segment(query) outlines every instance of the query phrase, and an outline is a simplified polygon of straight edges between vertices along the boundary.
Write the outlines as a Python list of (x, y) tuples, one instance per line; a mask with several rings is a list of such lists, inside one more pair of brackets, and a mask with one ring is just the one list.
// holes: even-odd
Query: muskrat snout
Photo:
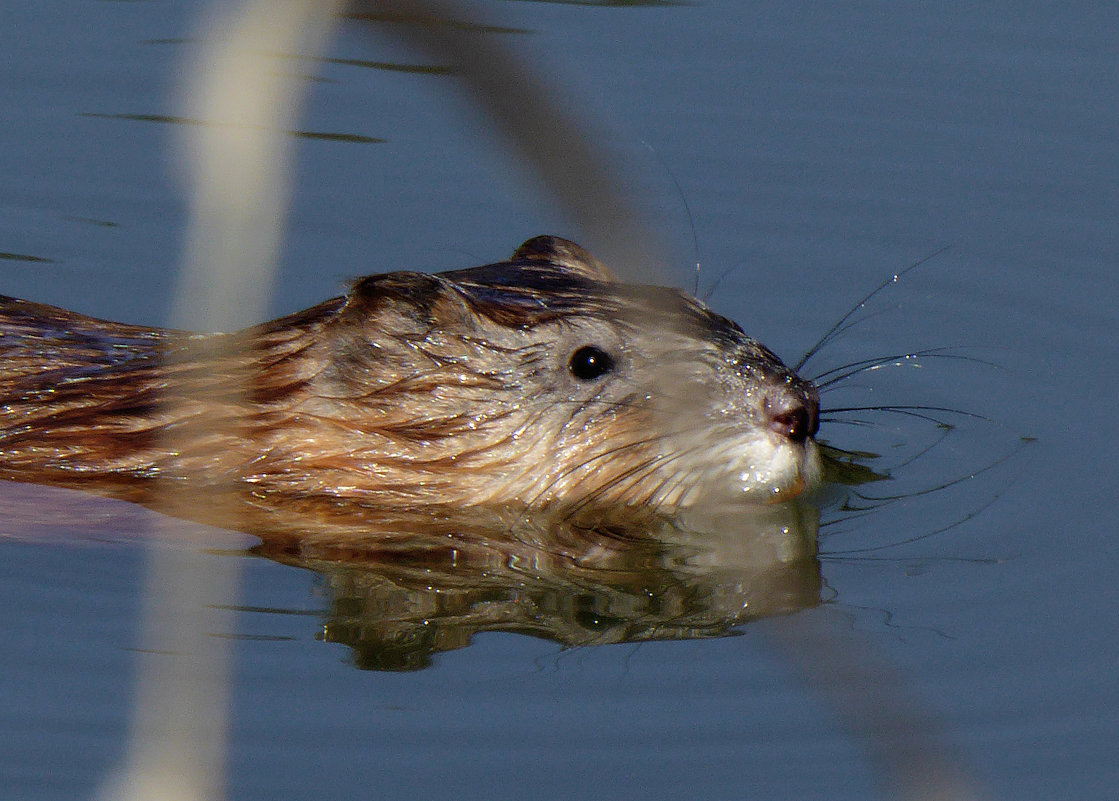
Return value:
[(765, 396), (763, 404), (764, 414), (770, 429), (796, 443), (802, 443), (817, 433), (819, 426), (819, 404), (816, 389), (806, 382), (799, 382), (799, 385), (784, 385), (772, 388)]

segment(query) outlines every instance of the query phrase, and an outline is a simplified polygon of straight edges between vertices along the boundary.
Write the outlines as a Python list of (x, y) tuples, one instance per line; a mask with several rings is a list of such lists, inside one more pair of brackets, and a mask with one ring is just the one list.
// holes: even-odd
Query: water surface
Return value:
[[(793, 362), (869, 288), (945, 245), (951, 248), (875, 299), (867, 322), (849, 331), (811, 364), (817, 371), (873, 355), (950, 345), (993, 365), (947, 360), (865, 376), (825, 400), (835, 405), (926, 404), (984, 416), (946, 415), (956, 427), (923, 456), (944, 430), (903, 415), (867, 414), (871, 427), (830, 424), (821, 434), (843, 447), (881, 451), (895, 479), (865, 492), (904, 497), (863, 516), (832, 508), (820, 533), (825, 607), (802, 615), (842, 615), (861, 642), (895, 669), (998, 799), (1114, 798), (1119, 730), (1114, 525), (1108, 510), (1116, 486), (1110, 408), (1116, 393), (1119, 87), (1115, 8), (1107, 4), (828, 4), (711, 2), (700, 5), (607, 7), (554, 3), (495, 3), (487, 7), (513, 47), (616, 133), (609, 145), (644, 172), (643, 203), (662, 214), (684, 287), (693, 283), (693, 227), (711, 303)], [(230, 789), (231, 798), (716, 798), (863, 799), (881, 793), (875, 772), (826, 699), (799, 679), (765, 623), (746, 623), (738, 637), (573, 647), (512, 632), (484, 633), (415, 671), (359, 671), (351, 647), (327, 636), (335, 580), (295, 566), (217, 551), (207, 558), (246, 560), (237, 642)], [(185, 216), (172, 159), (175, 76), (195, 34), (196, 4), (170, 0), (135, 2), (6, 3), (0, 23), (9, 34), (0, 79), (0, 262), (2, 292), (139, 324), (165, 321)], [(301, 138), (299, 182), (274, 310), (285, 313), (336, 293), (347, 278), (381, 270), (453, 268), (503, 258), (526, 237), (544, 232), (582, 238), (437, 65), (391, 41), (345, 32), (324, 61), (291, 63), (313, 85), (310, 105)], [(143, 559), (142, 512), (95, 504), (44, 525), (41, 503), (15, 491), (4, 495), (6, 529), (0, 543), (0, 783), (6, 798), (88, 798), (124, 753)], [(914, 494), (974, 474), (944, 491)]]

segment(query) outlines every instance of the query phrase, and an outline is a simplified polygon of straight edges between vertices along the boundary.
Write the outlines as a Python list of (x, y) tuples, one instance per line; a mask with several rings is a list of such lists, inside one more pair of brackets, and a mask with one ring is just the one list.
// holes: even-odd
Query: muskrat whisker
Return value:
[[(855, 514), (846, 514), (844, 519), (854, 520), (872, 513), (896, 503), (901, 498), (884, 499), (877, 503), (874, 499), (868, 498), (853, 491), (838, 509), (845, 513), (857, 513)], [(854, 501), (865, 501), (865, 504), (858, 504)]]
[(612, 412), (622, 408), (630, 408), (631, 396), (614, 401), (603, 403), (602, 399), (605, 393), (605, 386), (600, 386), (593, 394), (583, 400), (570, 402), (577, 404), (562, 426), (561, 431), (565, 431), (571, 426), (584, 425), (586, 420), (580, 421), (585, 415), (596, 416), (593, 406), (597, 405), (605, 407), (604, 411)]
[(865, 460), (872, 460), (880, 458), (881, 454), (870, 451), (860, 450), (852, 450), (839, 447), (828, 441), (818, 440), (818, 444), (828, 457), (832, 459)]
[(866, 358), (839, 365), (812, 376), (811, 380), (818, 386), (822, 385), (825, 378), (852, 368), (881, 365), (900, 360), (912, 360), (926, 356), (946, 354), (956, 348), (943, 346), (940, 347), (889, 355)]
[[(663, 434), (644, 438), (625, 443), (602, 453), (596, 454), (572, 469), (569, 474), (594, 462), (620, 455), (627, 451), (651, 446), (667, 440), (668, 436)], [(662, 453), (652, 453), (641, 462), (616, 476), (603, 486), (603, 489), (612, 487), (639, 472), (646, 467), (657, 463), (661, 463), (671, 458), (675, 458), (681, 454), (666, 455)]]
[[(838, 511), (844, 512), (844, 516), (820, 525), (821, 529), (837, 522), (849, 522), (873, 515), (879, 510), (893, 505), (894, 501), (885, 501), (881, 503), (873, 503), (867, 506), (855, 506), (848, 498), (838, 507)], [(844, 530), (831, 531), (827, 536), (834, 537), (844, 533)]]
[(854, 328), (885, 314), (889, 313), (892, 309), (887, 308), (868, 313), (861, 317), (851, 320), (834, 331), (831, 336), (833, 340), (842, 336)]
[[(906, 353), (860, 360), (836, 367), (822, 373), (811, 379), (816, 385), (818, 390), (824, 391), (838, 383), (860, 373), (873, 371), (885, 367), (901, 367), (905, 366), (920, 367), (920, 359), (948, 359), (972, 362), (993, 366), (988, 363), (974, 357), (951, 352), (956, 347), (941, 347)], [(820, 380), (828, 376), (832, 376), (825, 381)]]
[(583, 460), (568, 467), (554, 475), (549, 482), (539, 489), (528, 503), (532, 505), (538, 505), (544, 499), (546, 495), (565, 479), (572, 476), (597, 462), (614, 457), (630, 449), (642, 447), (655, 443), (665, 438), (665, 434), (655, 437), (623, 442), (607, 450), (598, 452)]
[[(662, 454), (652, 456), (616, 477), (575, 507), (576, 511), (604, 497), (607, 491), (623, 486), (623, 492), (636, 486), (645, 478), (658, 469), (671, 462), (676, 457), (667, 457)], [(651, 510), (655, 513), (660, 512), (664, 502), (663, 496), (654, 502), (660, 492), (674, 477), (670, 476), (663, 478), (660, 483), (646, 490), (642, 496), (633, 499), (629, 502), (648, 506), (652, 502)]]
[[(833, 417), (822, 413), (820, 418), (821, 424), (827, 424), (831, 426), (845, 425), (855, 427), (862, 427), (880, 430), (895, 430), (893, 426), (886, 425), (880, 420), (874, 419)], [(930, 417), (921, 417), (916, 413), (911, 413), (907, 416), (922, 418), (941, 428), (953, 428), (952, 424)]]
[(859, 427), (859, 426), (870, 427), (880, 427), (880, 422), (854, 418), (833, 418), (822, 413), (820, 419), (821, 423), (827, 423), (830, 425), (845, 425)]
[[(582, 502), (573, 507), (572, 512), (577, 512), (586, 506), (604, 497), (607, 491), (614, 489), (626, 482), (630, 488), (647, 476), (653, 471), (686, 455), (692, 451), (682, 451), (672, 454), (655, 453), (600, 486)], [(646, 492), (644, 498), (636, 499), (643, 503), (648, 503), (671, 477), (667, 477), (660, 485)], [(662, 436), (632, 443), (626, 447), (644, 447), (666, 438)]]
[[(629, 487), (633, 486), (634, 482), (647, 475), (659, 465), (661, 457), (653, 455), (606, 482), (594, 488), (592, 492), (577, 503), (566, 508), (567, 517), (573, 517), (586, 508), (604, 499), (608, 491), (615, 489), (627, 482)], [(647, 502), (647, 498), (640, 501)]]
[(701, 266), (700, 251), (697, 232), (692, 212), (685, 193), (676, 175), (652, 144), (646, 141), (641, 141), (654, 157), (673, 183), (677, 195), (684, 209), (691, 233), (693, 252), (695, 260), (693, 295), (698, 296)]
[(918, 260), (881, 283), (861, 299), (826, 332), (804, 355), (792, 368), (794, 372), (799, 372), (807, 362), (837, 336), (837, 332), (868, 302), (890, 285), (898, 283), (902, 277), (918, 267), (947, 251), (950, 246), (945, 246)]
[[(669, 502), (669, 499), (683, 497), (702, 482), (705, 474), (710, 471), (710, 466), (705, 470), (693, 470), (677, 471), (668, 475), (647, 497), (651, 499), (659, 496), (654, 505), (654, 511), (658, 511)], [(708, 448), (697, 443), (672, 455), (658, 463), (657, 467), (701, 453), (707, 452)], [(676, 485), (669, 492), (664, 489), (672, 484)], [(678, 495), (674, 494), (681, 487), (685, 488)]]
[[(741, 262), (723, 270), (711, 285), (705, 293), (703, 297), (704, 302), (708, 302), (718, 287), (727, 276), (743, 267)], [(698, 295), (698, 292), (694, 293)]]
[[(650, 488), (642, 499), (643, 504), (652, 502), (652, 511), (659, 513), (673, 496), (671, 491), (665, 491), (667, 487), (672, 487), (673, 491), (684, 484), (684, 478), (690, 474), (683, 472), (674, 472), (667, 475), (656, 485)], [(656, 461), (650, 460), (645, 471), (638, 475), (631, 476), (632, 485), (644, 478), (654, 469), (659, 469), (696, 452), (695, 447), (670, 456), (661, 455)]]
[[(955, 424), (934, 415), (922, 413), (915, 409), (882, 407), (879, 409), (869, 408), (864, 411), (876, 411), (913, 418), (934, 424), (939, 427), (950, 429), (955, 428)], [(984, 419), (980, 416), (954, 410), (946, 409), (945, 412), (955, 413)], [(853, 409), (855, 412), (859, 409)]]
[(885, 405), (876, 405), (828, 408), (828, 414), (834, 414), (865, 411), (888, 412), (902, 414), (907, 414), (944, 425), (947, 425), (937, 418), (918, 414), (923, 411), (934, 412), (943, 412), (990, 422), (989, 418), (979, 414), (949, 407), (916, 404), (910, 405)]
[(946, 532), (971, 520), (979, 515), (995, 503), (1002, 495), (997, 493), (993, 498), (959, 518), (939, 528), (896, 542), (880, 545), (834, 551), (821, 551), (820, 556), (824, 557), (849, 556), (853, 554), (862, 554), (876, 552), (918, 542)]
[(994, 469), (1004, 463), (1017, 454), (1020, 449), (1029, 443), (1023, 442), (1019, 447), (996, 460), (970, 473), (965, 474), (954, 479), (948, 480), (934, 486), (904, 494), (876, 496), (861, 493), (857, 490), (852, 490), (851, 494), (863, 500), (874, 502), (891, 502), (919, 497), (953, 487), (978, 477)]
[(909, 458), (897, 464), (891, 466), (892, 470), (900, 469), (911, 464), (944, 443), (947, 438), (953, 433), (954, 429), (948, 426), (940, 426), (940, 433), (935, 439), (926, 446), (915, 453)]
[[(835, 518), (830, 520), (821, 521), (818, 525), (818, 530), (825, 530), (841, 524), (847, 524), (848, 522), (857, 520), (873, 513), (873, 510), (870, 510)], [(851, 531), (850, 527), (826, 532), (828, 537), (834, 537), (841, 536)], [(848, 511), (845, 508), (840, 511)]]

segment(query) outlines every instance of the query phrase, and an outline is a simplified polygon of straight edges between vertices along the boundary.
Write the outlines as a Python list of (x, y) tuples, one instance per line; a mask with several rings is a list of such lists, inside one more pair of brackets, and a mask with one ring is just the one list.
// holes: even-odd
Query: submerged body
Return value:
[(202, 335), (116, 324), (16, 299), (0, 299), (0, 478), (140, 493), (156, 479), (231, 484), (261, 495), (346, 499), (376, 505), (643, 506), (667, 512), (703, 503), (788, 500), (820, 480), (817, 391), (736, 325), (676, 290), (618, 283), (608, 270), (574, 243), (540, 236), (523, 244), (508, 262), (440, 274), (392, 273), (360, 279), (348, 295), (238, 333)]

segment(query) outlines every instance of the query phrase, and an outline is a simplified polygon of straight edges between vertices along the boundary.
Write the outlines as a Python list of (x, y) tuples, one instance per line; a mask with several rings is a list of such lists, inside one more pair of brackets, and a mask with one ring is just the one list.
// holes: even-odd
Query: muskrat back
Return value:
[(468, 504), (645, 506), (668, 511), (707, 501), (786, 500), (819, 481), (818, 393), (762, 345), (691, 296), (672, 289), (624, 284), (576, 244), (550, 236), (524, 243), (509, 261), (435, 275), (399, 271), (357, 280), (347, 296), (232, 334), (197, 334), (113, 323), (22, 300), (0, 299), (0, 478), (91, 488), (144, 488), (156, 479), (233, 483), (257, 494), (334, 497), (376, 505)]

